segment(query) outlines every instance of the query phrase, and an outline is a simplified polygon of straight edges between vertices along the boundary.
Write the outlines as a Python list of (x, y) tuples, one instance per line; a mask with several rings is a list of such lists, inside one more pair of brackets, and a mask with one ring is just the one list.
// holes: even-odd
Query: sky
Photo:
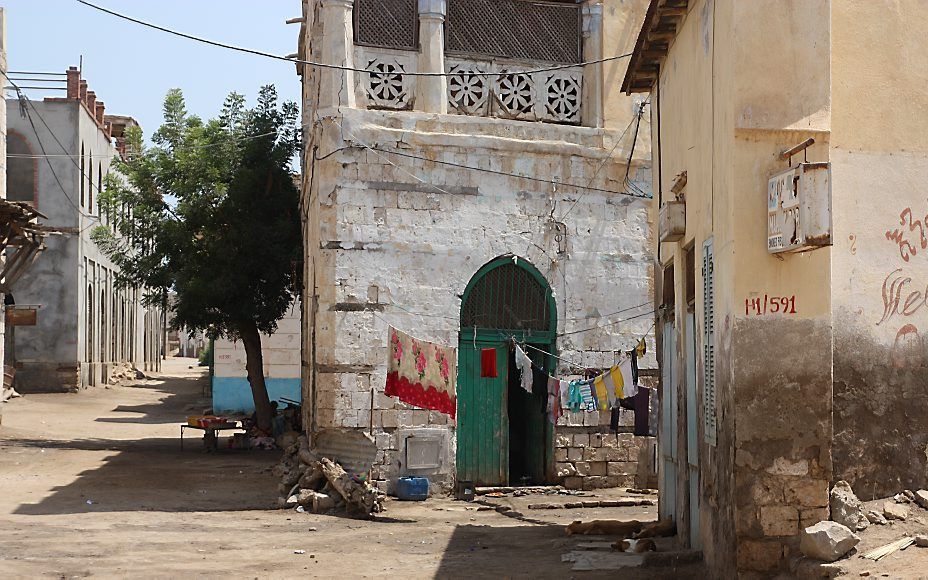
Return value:
[[(244, 93), (251, 104), (260, 86), (274, 83), (281, 99), (299, 102), (300, 86), (295, 66), (285, 62), (210, 46), (149, 29), (98, 11), (72, 0), (0, 0), (5, 10), (9, 71), (63, 72), (70, 66), (78, 66), (83, 55), (83, 77), (104, 103), (108, 114), (130, 115), (138, 120), (147, 137), (161, 125), (163, 99), (169, 88), (183, 89), (189, 112), (207, 118), (217, 115), (226, 95), (232, 91)], [(297, 0), (91, 0), (97, 5), (168, 28), (226, 43), (281, 55), (296, 53), (300, 24), (284, 24), (287, 19), (301, 16), (301, 2)], [(64, 96), (63, 91), (26, 91), (29, 98), (40, 99), (45, 96)]]

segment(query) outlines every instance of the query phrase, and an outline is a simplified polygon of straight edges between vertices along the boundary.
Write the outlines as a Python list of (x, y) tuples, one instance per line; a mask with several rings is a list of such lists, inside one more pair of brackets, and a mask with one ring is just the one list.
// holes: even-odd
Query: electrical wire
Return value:
[(536, 177), (477, 167), (446, 161), (432, 159), (403, 152), (374, 146), (374, 150), (403, 157), (456, 167), (463, 169), (517, 178), (529, 180), (553, 185), (599, 192), (620, 195), (626, 195), (634, 197), (643, 197), (648, 198), (648, 196), (635, 195), (628, 192), (599, 188), (566, 182), (562, 182)]
[[(138, 19), (103, 7), (84, 0), (76, 0), (78, 3), (127, 21), (186, 39), (230, 50), (292, 63), (324, 68), (373, 74), (385, 74), (373, 70), (326, 63), (313, 62), (297, 58), (292, 58), (262, 51), (228, 44), (185, 33)], [(619, 55), (577, 63), (560, 65), (517, 71), (508, 70), (504, 71), (479, 73), (483, 76), (521, 75), (530, 75), (535, 73), (552, 72), (631, 57), (632, 53)], [(402, 72), (405, 76), (442, 77), (461, 76), (461, 73), (427, 72)]]
[[(633, 118), (616, 141), (609, 153), (602, 161), (588, 181), (587, 186), (583, 189), (591, 190), (595, 189), (590, 187), (600, 171), (608, 161), (612, 159), (612, 155), (620, 144), (631, 127), (635, 122), (635, 118)], [(558, 220), (563, 221), (570, 212), (576, 207), (579, 202), (586, 194), (584, 193), (577, 197), (568, 209), (561, 216)], [(634, 197), (651, 198), (642, 192), (635, 194), (629, 193), (627, 189), (623, 192), (610, 192), (613, 193), (628, 195)], [(637, 118), (640, 124), (640, 116), (645, 104), (641, 104)]]
[(561, 333), (556, 336), (560, 337), (570, 336), (583, 333), (602, 329), (633, 320), (649, 316), (653, 316), (657, 310), (651, 310), (651, 311), (612, 322), (602, 325), (595, 326), (590, 328), (583, 329)]

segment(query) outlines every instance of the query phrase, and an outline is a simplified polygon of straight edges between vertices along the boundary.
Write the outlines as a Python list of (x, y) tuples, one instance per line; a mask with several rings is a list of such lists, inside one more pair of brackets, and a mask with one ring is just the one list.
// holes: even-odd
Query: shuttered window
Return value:
[(416, 0), (354, 0), (354, 12), (355, 44), (376, 47), (406, 50), (416, 50), (418, 46), (418, 12)]
[(717, 444), (717, 414), (716, 391), (715, 344), (714, 336), (715, 324), (714, 277), (714, 256), (712, 238), (704, 242), (702, 271), (703, 279), (703, 357), (704, 383), (703, 393), (704, 417), (704, 433), (705, 441), (712, 446)]

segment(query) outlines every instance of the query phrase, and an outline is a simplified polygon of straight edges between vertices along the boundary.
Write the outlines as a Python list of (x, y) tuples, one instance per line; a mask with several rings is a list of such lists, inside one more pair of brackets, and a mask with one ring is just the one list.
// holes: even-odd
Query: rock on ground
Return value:
[(887, 501), (884, 503), (883, 514), (888, 520), (896, 520), (903, 521), (907, 519), (909, 510), (906, 505)]
[(928, 491), (924, 490), (919, 490), (914, 493), (914, 501), (921, 507), (928, 510)]
[(853, 491), (849, 483), (842, 480), (836, 483), (831, 490), (829, 503), (833, 521), (847, 527), (851, 530), (862, 530), (868, 527), (869, 522), (863, 510), (862, 504)]
[(804, 529), (801, 534), (800, 549), (803, 554), (808, 557), (829, 562), (833, 562), (845, 555), (860, 542), (860, 538), (846, 526), (832, 521), (824, 521)]
[(885, 525), (889, 523), (884, 516), (880, 513), (874, 510), (867, 510), (866, 516), (870, 523), (880, 525)]
[(928, 535), (915, 535), (915, 545), (919, 547), (928, 547)]

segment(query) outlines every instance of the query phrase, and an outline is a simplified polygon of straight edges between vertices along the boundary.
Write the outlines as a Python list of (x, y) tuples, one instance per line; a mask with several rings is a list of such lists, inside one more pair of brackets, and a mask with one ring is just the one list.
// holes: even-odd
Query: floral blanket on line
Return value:
[(418, 340), (390, 326), (389, 331), (389, 359), (385, 395), (398, 397), (403, 402), (422, 408), (442, 412), (455, 419), (456, 411), (456, 352), (454, 348)]

